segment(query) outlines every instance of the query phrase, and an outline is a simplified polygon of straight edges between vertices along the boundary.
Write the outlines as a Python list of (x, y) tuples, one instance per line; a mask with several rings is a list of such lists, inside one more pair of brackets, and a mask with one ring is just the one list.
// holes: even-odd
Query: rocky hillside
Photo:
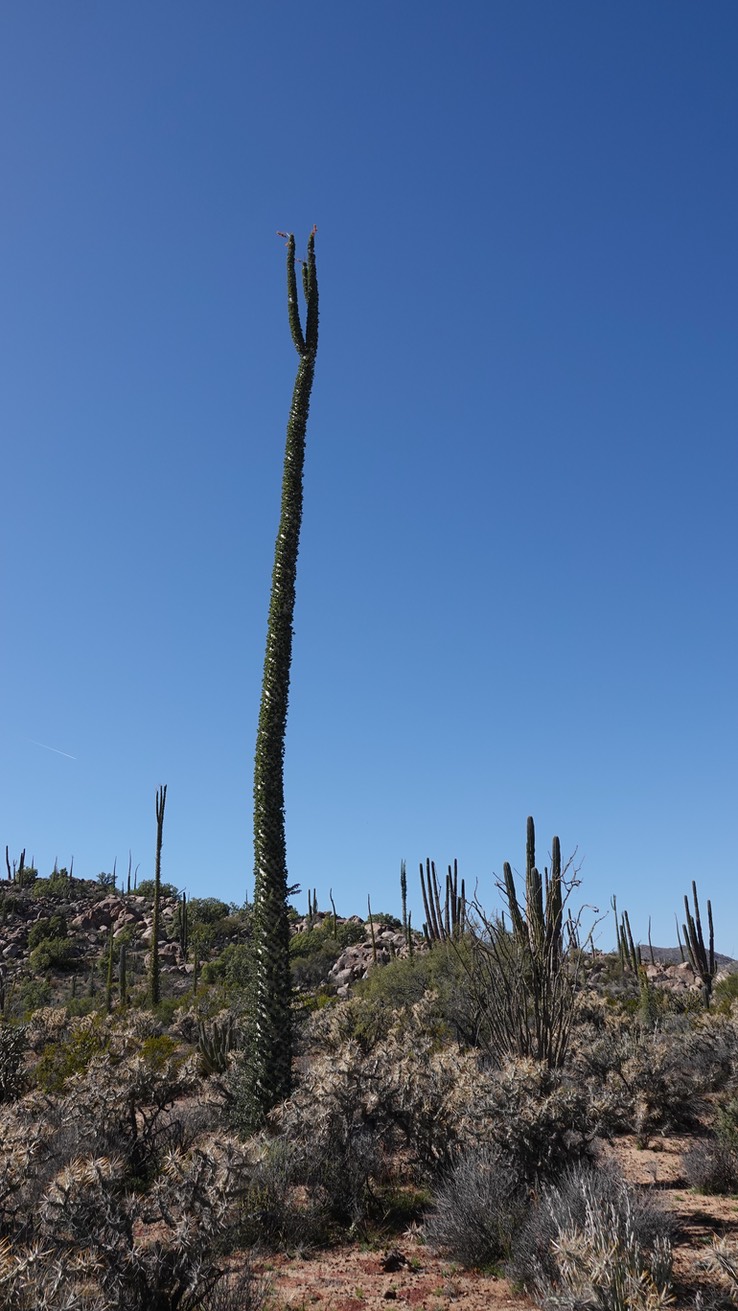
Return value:
[[(98, 1005), (105, 990), (112, 940), (114, 979), (122, 945), (126, 948), (127, 978), (131, 1001), (143, 1002), (153, 934), (153, 903), (150, 884), (130, 895), (95, 881), (70, 878), (64, 871), (48, 879), (0, 882), (0, 1005), (5, 997), (13, 1000), (9, 1013), (18, 1015), (40, 1005), (73, 1003), (80, 1012)], [(180, 897), (166, 894), (161, 898), (160, 969), (164, 997), (177, 1000), (189, 992), (200, 978), (205, 984), (225, 977), (242, 984), (246, 975), (252, 908), (229, 906), (215, 898), (190, 900), (186, 914)], [(408, 955), (408, 942), (399, 921), (382, 914), (371, 923), (357, 916), (343, 918), (315, 910), (305, 918), (293, 914), (293, 970), (297, 991), (345, 996), (376, 967)], [(682, 962), (677, 948), (656, 948), (644, 951), (644, 970), (652, 984), (675, 993), (699, 992), (700, 986), (688, 964)], [(587, 963), (587, 985), (599, 989), (613, 981), (614, 957), (598, 955)], [(719, 955), (720, 978), (736, 967), (730, 958)], [(427, 948), (420, 934), (413, 934), (413, 950), (421, 952)]]

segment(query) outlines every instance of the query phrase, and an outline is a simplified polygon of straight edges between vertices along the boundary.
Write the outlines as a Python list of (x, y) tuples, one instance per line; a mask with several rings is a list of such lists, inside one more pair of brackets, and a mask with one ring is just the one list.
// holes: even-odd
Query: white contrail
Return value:
[(33, 739), (27, 739), (31, 743), (38, 746), (61, 755), (72, 760), (77, 760), (77, 757), (63, 751), (47, 744), (42, 743)]

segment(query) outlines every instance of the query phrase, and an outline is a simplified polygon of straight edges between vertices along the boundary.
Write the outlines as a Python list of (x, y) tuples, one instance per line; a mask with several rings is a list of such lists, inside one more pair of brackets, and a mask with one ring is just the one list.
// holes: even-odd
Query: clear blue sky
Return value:
[(583, 860), (581, 896), (604, 909), (615, 891), (638, 936), (673, 942), (673, 916), (693, 877), (715, 908), (719, 948), (738, 956), (736, 616), (738, 345), (738, 6), (734, 0), (516, 0), (283, 4), (141, 0), (117, 4), (32, 0), (0, 7), (0, 165), (3, 180), (0, 411), (3, 445), (0, 841), (49, 872), (55, 858), (87, 876), (133, 861), (152, 874), (157, 784), (168, 783), (163, 876), (191, 893), (241, 901), (252, 888), (252, 764), (285, 428), (296, 361), (285, 313), (283, 228), (303, 242), (316, 222), (322, 332), (309, 429), (286, 771), (289, 874), (325, 906), (332, 886), (339, 913), (399, 908), (399, 861), (406, 858), (418, 921), (418, 861), (454, 859), (490, 907), (503, 861), (524, 865), (525, 816), (535, 815), (542, 857), (554, 833)]

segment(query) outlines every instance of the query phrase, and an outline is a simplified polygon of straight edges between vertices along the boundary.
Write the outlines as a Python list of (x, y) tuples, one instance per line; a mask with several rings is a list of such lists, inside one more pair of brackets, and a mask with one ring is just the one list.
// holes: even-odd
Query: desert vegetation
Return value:
[(574, 909), (577, 873), (563, 864), (555, 841), (550, 869), (537, 872), (534, 823), (528, 822), (525, 873), (503, 866), (498, 913), (466, 900), (452, 869), (444, 887), (429, 862), (421, 873), (428, 918), (424, 932), (412, 930), (406, 911), (407, 875), (400, 887), (404, 913), (342, 917), (309, 894), (307, 914), (289, 909), (290, 1009), (294, 1045), (290, 1090), (264, 1119), (253, 1110), (258, 944), (253, 907), (185, 897), (161, 880), (160, 858), (153, 886), (80, 879), (58, 869), (45, 879), (19, 861), (0, 886), (2, 977), (0, 1039), (0, 1306), (14, 1308), (156, 1311), (258, 1307), (268, 1294), (262, 1271), (277, 1260), (364, 1245), (369, 1250), (435, 1254), (462, 1278), (506, 1277), (510, 1298), (545, 1306), (626, 1308), (727, 1303), (738, 1285), (729, 1225), (716, 1221), (709, 1243), (685, 1265), (683, 1211), (633, 1175), (632, 1161), (678, 1140), (677, 1184), (703, 1206), (738, 1194), (738, 1037), (734, 977), (713, 967), (707, 990), (699, 958), (669, 965), (642, 961), (622, 919), (615, 953), (600, 953)]

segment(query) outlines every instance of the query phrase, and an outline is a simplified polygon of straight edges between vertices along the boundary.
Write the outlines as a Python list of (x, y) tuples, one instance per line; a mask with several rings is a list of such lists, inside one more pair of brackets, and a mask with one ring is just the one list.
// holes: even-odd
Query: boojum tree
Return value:
[(263, 1114), (290, 1093), (291, 1084), (292, 1032), (287, 870), (284, 801), (284, 756), (291, 666), (297, 561), (303, 508), (303, 478), (306, 431), (318, 343), (318, 293), (313, 230), (308, 240), (306, 261), (302, 262), (302, 285), (306, 306), (304, 332), (300, 313), (294, 235), (279, 233), (287, 238), (287, 290), (289, 327), (299, 359), (287, 427), (280, 520), (276, 540), (254, 772), (254, 833), (255, 883), (254, 888), (255, 1008), (250, 1067), (251, 1091), (255, 1114)]

